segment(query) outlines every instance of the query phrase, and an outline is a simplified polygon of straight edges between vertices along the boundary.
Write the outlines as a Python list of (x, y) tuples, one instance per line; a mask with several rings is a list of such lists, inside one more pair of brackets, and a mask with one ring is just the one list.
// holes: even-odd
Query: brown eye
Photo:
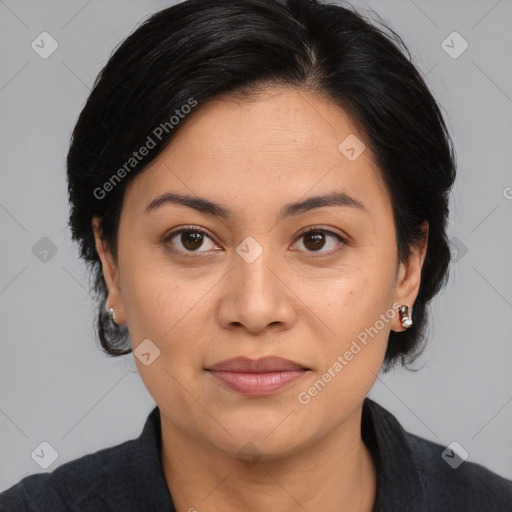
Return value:
[[(310, 230), (301, 234), (300, 239), (304, 239), (303, 244), (306, 252), (330, 253), (342, 248), (345, 243), (345, 239), (339, 235), (331, 231), (323, 229), (313, 229), (315, 230)], [(321, 250), (327, 247), (327, 250)]]
[(200, 248), (203, 242), (203, 234), (198, 232), (192, 232), (182, 232), (181, 234), (180, 241), (184, 247), (188, 250), (194, 251)]
[(325, 234), (318, 232), (312, 232), (304, 235), (304, 246), (310, 250), (316, 251), (322, 248), (325, 244)]
[[(171, 250), (183, 253), (191, 253), (196, 252), (200, 254), (208, 252), (208, 249), (214, 248), (215, 244), (205, 231), (199, 228), (183, 228), (167, 235), (163, 240), (163, 241)], [(208, 239), (211, 243), (212, 247), (206, 247), (207, 250), (198, 250), (204, 247), (205, 243)]]

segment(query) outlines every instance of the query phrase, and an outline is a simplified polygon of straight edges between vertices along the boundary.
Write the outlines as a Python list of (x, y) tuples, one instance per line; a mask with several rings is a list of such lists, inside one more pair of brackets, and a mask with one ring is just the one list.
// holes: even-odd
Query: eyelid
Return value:
[(199, 226), (193, 225), (185, 225), (170, 231), (170, 232), (164, 235), (164, 239), (167, 240), (171, 237), (184, 231), (190, 231), (199, 232), (206, 235), (211, 238), (214, 239), (214, 237), (205, 229)]
[(298, 237), (310, 232), (320, 231), (335, 235), (344, 241), (348, 240), (348, 236), (345, 235), (341, 233), (336, 232), (333, 227), (324, 225), (313, 225), (313, 226), (305, 228), (298, 233), (297, 236)]

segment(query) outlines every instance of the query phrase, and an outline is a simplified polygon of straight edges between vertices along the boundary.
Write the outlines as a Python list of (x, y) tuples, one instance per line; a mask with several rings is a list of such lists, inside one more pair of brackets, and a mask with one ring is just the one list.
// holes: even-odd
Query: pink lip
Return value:
[(272, 356), (268, 356), (257, 360), (253, 360), (245, 357), (239, 357), (226, 360), (216, 364), (207, 369), (212, 375), (225, 386), (246, 396), (264, 396), (272, 394), (295, 382), (309, 370), (301, 365), (290, 360)]

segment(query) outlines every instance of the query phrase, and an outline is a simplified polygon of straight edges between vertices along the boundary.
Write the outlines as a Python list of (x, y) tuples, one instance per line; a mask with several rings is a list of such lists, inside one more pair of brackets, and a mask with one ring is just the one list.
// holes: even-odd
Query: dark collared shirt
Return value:
[[(453, 452), (443, 454), (445, 447), (406, 432), (392, 414), (367, 397), (363, 406), (362, 435), (374, 458), (378, 471), (378, 481), (374, 512), (512, 512), (512, 481), (501, 477), (480, 465), (466, 461), (454, 469), (458, 462)], [(104, 512), (111, 511), (134, 512), (176, 512), (162, 471), (160, 411), (156, 406), (148, 416), (140, 437), (65, 463), (51, 472), (32, 475), (26, 477), (0, 495), (0, 512)]]

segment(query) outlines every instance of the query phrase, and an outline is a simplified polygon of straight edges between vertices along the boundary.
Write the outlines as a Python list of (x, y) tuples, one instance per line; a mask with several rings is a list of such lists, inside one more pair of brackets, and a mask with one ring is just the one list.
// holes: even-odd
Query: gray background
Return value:
[[(144, 17), (173, 3), (155, 0), (77, 1), (50, 1), (0, 0), (0, 87), (2, 170), (0, 177), (0, 225), (2, 234), (0, 276), (0, 323), (2, 348), (0, 362), (0, 492), (26, 475), (43, 471), (30, 456), (42, 441), (48, 441), (60, 454), (48, 471), (72, 459), (137, 436), (154, 403), (136, 371), (132, 355), (109, 360), (96, 347), (88, 275), (69, 236), (65, 160), (70, 133), (94, 79), (115, 46), (131, 32)], [(459, 175), (452, 197), (452, 210), (449, 230), (455, 256), (448, 286), (433, 304), (428, 348), (416, 366), (424, 368), (415, 374), (401, 369), (379, 377), (370, 396), (394, 413), (407, 430), (444, 445), (457, 441), (469, 452), (469, 460), (482, 463), (499, 474), (512, 478), (512, 270), (512, 58), (512, 0), (465, 1), (376, 0), (368, 3), (353, 1), (355, 7), (372, 7), (403, 36), (427, 82), (443, 108), (456, 145)], [(60, 46), (48, 59), (42, 59), (30, 46), (43, 30), (49, 32)], [(454, 60), (440, 44), (455, 30), (470, 44), (467, 50)], [(42, 261), (34, 247), (44, 236), (51, 240), (58, 252)], [(453, 52), (461, 48), (459, 40), (447, 40)]]

